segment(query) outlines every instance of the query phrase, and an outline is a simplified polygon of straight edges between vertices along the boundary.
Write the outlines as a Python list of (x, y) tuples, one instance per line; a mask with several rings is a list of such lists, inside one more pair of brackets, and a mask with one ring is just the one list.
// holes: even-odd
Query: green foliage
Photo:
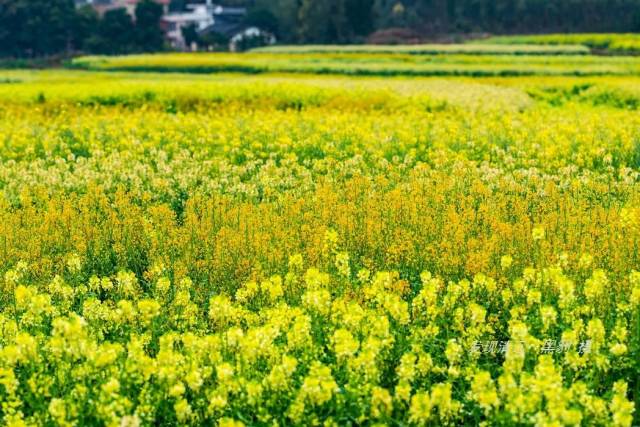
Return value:
[(186, 26), (181, 29), (182, 35), (185, 41), (186, 46), (190, 46), (194, 43), (198, 43), (199, 41), (199, 36), (197, 32), (197, 28), (195, 24), (191, 24)]
[(136, 25), (130, 15), (123, 9), (108, 10), (101, 19), (91, 6), (76, 8), (73, 0), (0, 0), (0, 57), (21, 58), (30, 58), (72, 53), (76, 51), (110, 54), (157, 51), (163, 48), (163, 35), (159, 25), (163, 10), (160, 5), (151, 0), (145, 0), (136, 6)]
[(74, 12), (74, 5), (73, 0), (0, 0), (0, 56), (19, 57), (31, 57), (56, 54), (68, 50), (71, 44)]
[(262, 9), (255, 9), (250, 11), (245, 18), (245, 22), (246, 24), (260, 28), (270, 32), (273, 34), (277, 34), (279, 31), (279, 26), (277, 17), (268, 9), (260, 8)]
[(147, 52), (157, 51), (162, 49), (164, 40), (163, 34), (159, 24), (163, 14), (162, 6), (151, 0), (145, 0), (138, 4), (135, 11), (136, 23), (135, 27), (137, 46), (139, 50)]
[(280, 39), (286, 43), (337, 43), (357, 41), (375, 31), (398, 27), (414, 29), (418, 36), (427, 37), (439, 34), (479, 32), (502, 33), (601, 32), (605, 31), (622, 32), (636, 31), (640, 29), (640, 0), (622, 0), (614, 2), (603, 0), (579, 0), (557, 1), (523, 0), (393, 0), (256, 0), (255, 9), (268, 9), (278, 20)]
[(107, 11), (99, 22), (96, 33), (88, 38), (83, 46), (87, 51), (104, 54), (122, 54), (136, 52), (150, 52), (162, 50), (164, 41), (162, 32), (160, 28), (160, 20), (162, 16), (162, 7), (151, 0), (145, 0), (137, 5), (135, 11), (135, 23), (125, 9), (116, 9)]
[(73, 45), (80, 49), (87, 50), (86, 45), (91, 39), (99, 25), (99, 16), (93, 7), (86, 5), (77, 10), (73, 24)]
[(125, 9), (115, 9), (106, 12), (98, 27), (97, 43), (90, 49), (100, 53), (127, 53), (131, 51), (132, 47), (134, 31), (134, 25), (130, 16)]
[[(405, 35), (397, 38), (399, 43), (433, 38), (438, 35), (448, 34), (463, 40), (466, 33), (523, 34), (589, 32), (584, 34), (532, 36), (501, 39), (495, 43), (506, 43), (563, 44), (577, 44), (608, 53), (634, 53), (640, 51), (639, 36), (632, 34), (600, 34), (600, 32), (632, 32), (640, 30), (640, 0), (576, 0), (558, 1), (518, 0), (228, 0), (224, 5), (249, 7), (245, 23), (257, 26), (277, 35), (278, 41), (288, 44), (308, 43), (338, 44), (361, 43), (373, 34), (372, 41), (392, 30)], [(81, 52), (111, 54), (160, 51), (163, 47), (163, 37), (159, 24), (163, 8), (153, 0), (145, 0), (138, 4), (134, 20), (122, 11), (109, 11), (101, 19), (91, 7), (75, 8), (73, 0), (0, 0), (0, 57), (26, 58)], [(183, 10), (188, 2), (184, 0), (172, 0), (170, 10), (174, 12)], [(206, 46), (216, 46), (216, 40), (205, 40)]]
[[(255, 24), (263, 24), (262, 28), (269, 30), (278, 29), (277, 34), (282, 41), (289, 42), (309, 43), (314, 42), (326, 43), (337, 42), (343, 43), (356, 40), (360, 37), (368, 35), (373, 29), (373, 16), (375, 12), (372, 0), (303, 0), (299, 2), (291, 0), (276, 0), (272, 1), (258, 0), (255, 7), (250, 12), (250, 16), (254, 13), (261, 13), (260, 21)], [(276, 18), (274, 23), (271, 17)], [(269, 20), (265, 21), (268, 15)]]

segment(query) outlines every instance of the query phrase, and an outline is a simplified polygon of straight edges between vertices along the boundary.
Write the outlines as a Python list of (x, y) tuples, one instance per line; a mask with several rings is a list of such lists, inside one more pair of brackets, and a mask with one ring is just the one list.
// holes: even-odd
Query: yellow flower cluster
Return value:
[[(529, 270), (519, 277), (483, 277), (444, 284), (442, 278), (423, 272), (417, 294), (406, 288), (398, 273), (377, 273), (369, 278), (345, 278), (338, 269), (331, 275), (312, 268), (301, 272), (295, 255), (285, 281), (276, 276), (261, 282), (246, 282), (234, 298), (218, 292), (207, 301), (184, 310), (199, 293), (195, 283), (185, 278), (175, 284), (166, 275), (153, 279), (148, 290), (123, 295), (114, 285), (107, 292), (77, 283), (68, 298), (55, 290), (79, 278), (77, 273), (44, 286), (17, 285), (6, 298), (0, 318), (0, 369), (3, 421), (8, 425), (46, 424), (79, 425), (94, 423), (109, 425), (152, 424), (159, 419), (178, 424), (221, 423), (278, 423), (313, 424), (347, 417), (359, 423), (385, 423), (400, 419), (414, 424), (453, 423), (500, 419), (515, 423), (579, 425), (587, 418), (597, 424), (631, 426), (635, 409), (628, 387), (637, 372), (637, 332), (633, 331), (639, 315), (640, 273), (635, 272), (618, 283), (615, 293), (599, 294), (597, 307), (592, 304), (594, 282), (608, 286), (605, 271), (596, 270), (582, 282), (574, 282), (560, 266)], [(473, 346), (487, 334), (507, 340), (512, 345), (503, 353), (478, 352)], [(548, 351), (543, 344), (550, 337), (561, 337), (569, 346)], [(129, 273), (121, 272), (114, 278), (91, 279), (110, 283), (137, 279)], [(3, 282), (15, 281), (20, 272), (10, 269)], [(590, 342), (588, 351), (577, 346), (582, 339)], [(499, 287), (487, 292), (492, 281)], [(279, 298), (271, 297), (275, 285)]]
[[(0, 424), (9, 426), (278, 425), (636, 425), (640, 408), (640, 210), (640, 120), (630, 100), (638, 99), (633, 80), (595, 79), (388, 80), (327, 77), (196, 77), (73, 72), (10, 73), (17, 81), (0, 87)], [(488, 97), (506, 102), (483, 105)]]

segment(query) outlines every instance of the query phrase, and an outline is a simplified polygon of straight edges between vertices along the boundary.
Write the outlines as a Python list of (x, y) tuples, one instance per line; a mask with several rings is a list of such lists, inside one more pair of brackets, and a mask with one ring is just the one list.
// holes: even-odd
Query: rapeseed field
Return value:
[(473, 78), (376, 78), (298, 74), (194, 75), (61, 70), (0, 72), (0, 423), (7, 426), (286, 425), (342, 426), (509, 425), (637, 426), (640, 396), (640, 79), (634, 76)]

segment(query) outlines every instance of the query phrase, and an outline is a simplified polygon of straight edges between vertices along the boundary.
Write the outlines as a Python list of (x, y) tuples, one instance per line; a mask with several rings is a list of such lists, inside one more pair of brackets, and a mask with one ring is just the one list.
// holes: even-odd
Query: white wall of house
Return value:
[(258, 27), (253, 26), (245, 29), (241, 32), (232, 37), (229, 42), (229, 47), (230, 51), (234, 52), (238, 50), (238, 45), (246, 38), (263, 37), (268, 44), (274, 44), (276, 41), (275, 36), (258, 28)]
[(167, 28), (166, 35), (173, 47), (179, 49), (183, 49), (187, 48), (184, 38), (182, 34), (182, 29), (190, 25), (195, 25), (197, 30), (201, 30), (213, 24), (214, 20), (210, 5), (201, 4), (195, 5), (188, 5), (189, 10), (186, 12), (182, 12), (167, 14), (162, 18)]

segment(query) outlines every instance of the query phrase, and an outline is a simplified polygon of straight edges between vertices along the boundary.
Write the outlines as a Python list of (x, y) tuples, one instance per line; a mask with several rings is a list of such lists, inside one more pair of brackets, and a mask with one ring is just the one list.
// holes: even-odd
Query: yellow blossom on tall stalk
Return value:
[(0, 70), (0, 132), (0, 424), (37, 426), (256, 425), (635, 425), (639, 423), (640, 297), (640, 221), (639, 92), (635, 78), (604, 73), (634, 72), (640, 62), (634, 57), (599, 60), (586, 56), (461, 57), (413, 55), (364, 53), (280, 56), (171, 55), (107, 58), (103, 64), (132, 63), (147, 67), (166, 59), (176, 66), (213, 61), (273, 61), (327, 71), (357, 67), (370, 72), (442, 70), (496, 72), (485, 68), (495, 65), (573, 73), (597, 70), (598, 76), (399, 78), (320, 75), (207, 75)]

